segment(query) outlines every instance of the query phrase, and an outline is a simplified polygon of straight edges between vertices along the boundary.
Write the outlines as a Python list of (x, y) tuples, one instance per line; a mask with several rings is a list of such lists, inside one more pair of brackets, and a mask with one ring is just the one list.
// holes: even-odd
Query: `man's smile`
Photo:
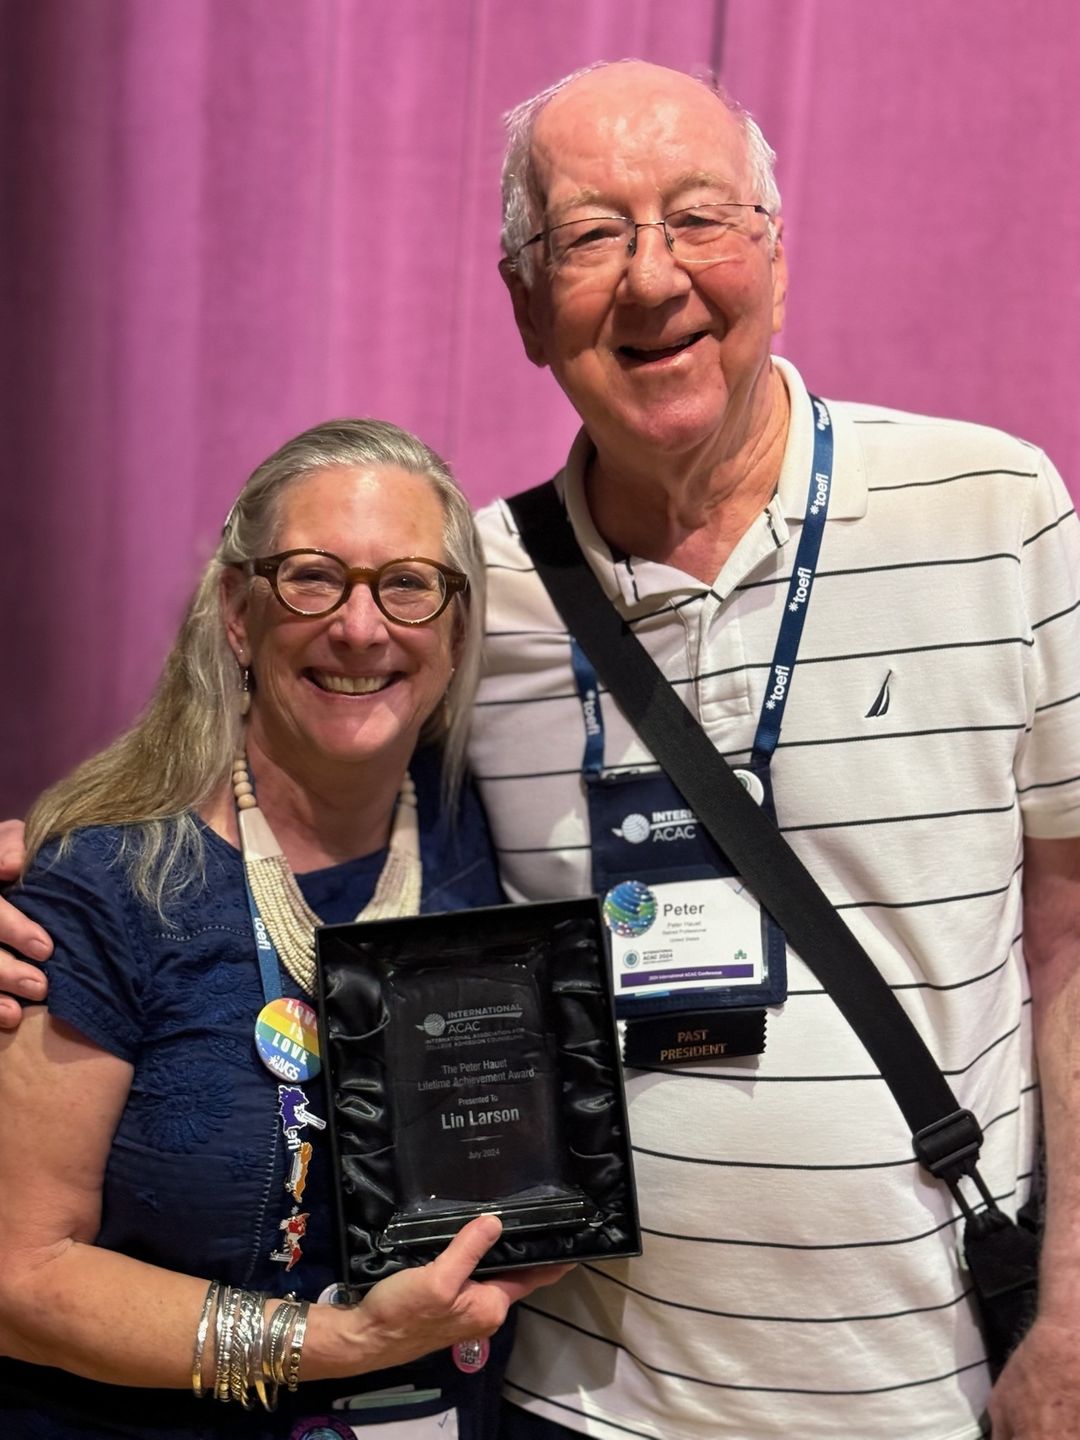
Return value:
[(635, 367), (669, 359), (684, 352), (707, 335), (709, 331), (699, 330), (668, 345), (656, 347), (624, 345), (617, 347), (616, 354), (622, 362), (626, 362)]

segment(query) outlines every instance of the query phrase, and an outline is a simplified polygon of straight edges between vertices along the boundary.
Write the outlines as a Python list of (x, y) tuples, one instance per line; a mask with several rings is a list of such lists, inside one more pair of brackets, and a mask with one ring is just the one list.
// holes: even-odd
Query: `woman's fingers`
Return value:
[(450, 1294), (457, 1295), (469, 1280), (477, 1266), (502, 1233), (502, 1224), (496, 1215), (486, 1214), (477, 1217), (466, 1225), (456, 1234), (447, 1247), (428, 1267), (448, 1288)]
[(509, 1271), (504, 1274), (486, 1278), (478, 1283), (499, 1289), (506, 1299), (508, 1304), (513, 1304), (531, 1294), (534, 1290), (553, 1284), (575, 1267), (570, 1263), (535, 1266), (520, 1270)]

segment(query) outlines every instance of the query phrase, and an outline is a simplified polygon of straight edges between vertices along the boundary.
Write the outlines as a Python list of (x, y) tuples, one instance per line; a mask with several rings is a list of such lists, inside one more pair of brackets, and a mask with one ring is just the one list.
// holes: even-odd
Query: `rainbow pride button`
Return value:
[(255, 1025), (255, 1045), (262, 1063), (275, 1075), (286, 1081), (303, 1082), (319, 1074), (321, 1066), (316, 1012), (305, 1002), (288, 997), (281, 997), (266, 1004), (260, 1012)]

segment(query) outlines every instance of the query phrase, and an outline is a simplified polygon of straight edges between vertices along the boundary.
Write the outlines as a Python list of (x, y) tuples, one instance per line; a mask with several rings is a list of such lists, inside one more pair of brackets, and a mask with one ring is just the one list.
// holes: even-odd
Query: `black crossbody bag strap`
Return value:
[[(997, 1370), (1029, 1321), (1033, 1302), (1035, 1239), (1000, 1212), (976, 1167), (983, 1134), (974, 1115), (961, 1107), (924, 1041), (873, 963), (792, 848), (738, 780), (606, 595), (581, 551), (553, 483), (549, 481), (507, 501), (523, 543), (561, 617), (632, 726), (724, 854), (826, 990), (870, 1054), (910, 1126), (916, 1158), (950, 1188), (966, 1218), (965, 1249), (982, 1310), (991, 1368)], [(1010, 1332), (1004, 1345), (989, 1333), (986, 1311), (988, 1293)], [(965, 1175), (976, 1184), (984, 1208), (974, 1212), (958, 1186)]]

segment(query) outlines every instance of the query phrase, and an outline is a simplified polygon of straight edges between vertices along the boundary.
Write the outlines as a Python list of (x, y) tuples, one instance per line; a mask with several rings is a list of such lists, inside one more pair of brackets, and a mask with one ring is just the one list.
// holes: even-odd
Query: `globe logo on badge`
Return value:
[(431, 1037), (440, 1037), (446, 1029), (446, 1019), (440, 1014), (433, 1012), (425, 1017), (421, 1025), (416, 1027)]
[(657, 913), (657, 903), (653, 892), (642, 882), (634, 880), (620, 883), (607, 892), (602, 907), (605, 920), (612, 932), (616, 935), (624, 938), (637, 937), (646, 933), (655, 921)]
[(651, 832), (650, 822), (645, 815), (638, 813), (631, 813), (624, 818), (620, 827), (613, 832), (621, 838), (632, 844), (638, 844), (643, 843), (649, 839)]

